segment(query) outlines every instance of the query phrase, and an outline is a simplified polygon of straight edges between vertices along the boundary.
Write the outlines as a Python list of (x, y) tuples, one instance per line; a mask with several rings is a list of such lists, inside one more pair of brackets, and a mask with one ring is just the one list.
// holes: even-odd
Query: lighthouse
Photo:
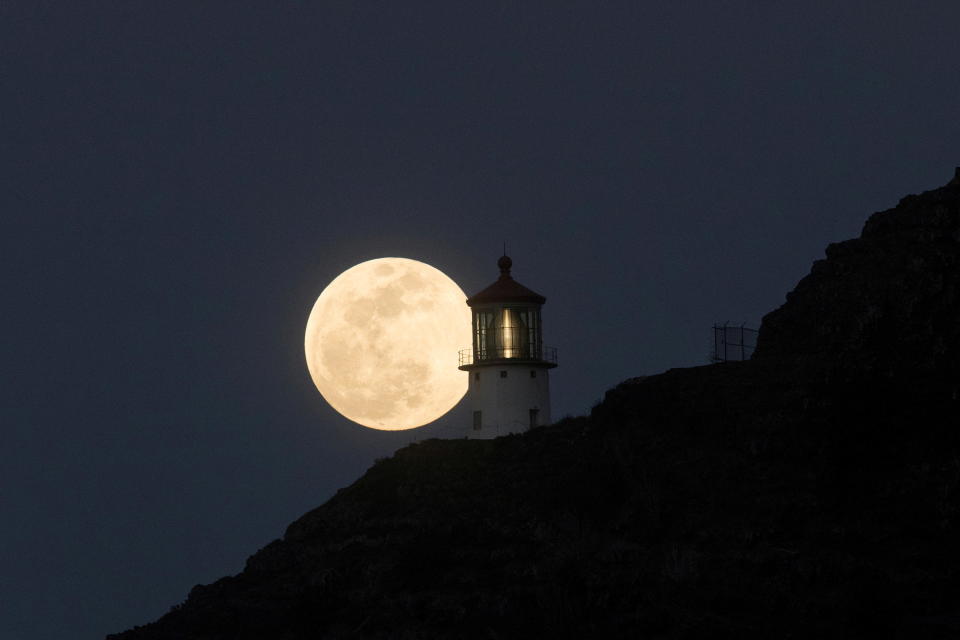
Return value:
[(549, 370), (557, 366), (555, 349), (542, 344), (541, 308), (546, 298), (515, 281), (511, 275), (512, 260), (506, 254), (497, 261), (501, 276), (492, 284), (466, 300), (472, 311), (472, 347), (459, 352), (459, 369), (469, 373), (467, 400), (473, 417), (467, 431), (467, 437), (485, 439), (525, 431), (538, 425), (550, 423)]

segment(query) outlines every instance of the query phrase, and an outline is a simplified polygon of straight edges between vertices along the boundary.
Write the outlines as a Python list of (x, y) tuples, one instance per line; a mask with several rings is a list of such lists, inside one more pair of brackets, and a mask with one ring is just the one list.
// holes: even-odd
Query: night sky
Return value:
[(758, 325), (833, 241), (854, 237), (871, 211), (893, 207), (901, 196), (944, 185), (960, 162), (960, 2), (923, 2), (400, 3), (388, 2), (7, 2), (0, 3), (0, 268), (3, 330), (0, 441), (0, 640), (91, 639), (157, 618), (198, 584), (241, 571), (246, 557), (282, 533), (287, 524), (353, 481), (374, 461), (413, 440), (443, 434), (464, 410), (416, 431), (389, 434), (357, 426), (330, 410), (310, 381), (302, 351), (304, 325), (316, 296), (340, 271), (367, 259), (395, 255), (424, 261), (444, 271), (471, 295), (497, 278), (496, 260), (506, 240), (517, 280), (549, 298), (543, 312), (545, 342), (558, 348), (560, 367), (551, 373), (554, 417), (586, 413), (608, 388), (628, 377), (706, 364), (717, 320)]

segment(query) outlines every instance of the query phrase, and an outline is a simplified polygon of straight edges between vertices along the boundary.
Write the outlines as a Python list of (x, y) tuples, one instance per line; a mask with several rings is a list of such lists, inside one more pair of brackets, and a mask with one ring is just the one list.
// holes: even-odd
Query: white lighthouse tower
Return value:
[(472, 425), (467, 432), (467, 438), (490, 438), (525, 431), (537, 425), (550, 423), (549, 369), (556, 367), (556, 350), (542, 344), (541, 308), (547, 299), (515, 281), (510, 274), (512, 260), (504, 254), (497, 262), (501, 274), (498, 280), (466, 301), (472, 312), (472, 348), (460, 351), (460, 369), (469, 372), (468, 403), (472, 412)]

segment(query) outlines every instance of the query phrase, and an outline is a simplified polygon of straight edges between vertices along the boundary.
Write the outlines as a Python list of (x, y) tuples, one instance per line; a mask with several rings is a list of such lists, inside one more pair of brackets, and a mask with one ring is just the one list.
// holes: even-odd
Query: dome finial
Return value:
[(510, 270), (512, 266), (512, 260), (505, 254), (499, 258), (497, 264), (499, 268), (501, 273), (501, 277), (510, 277)]

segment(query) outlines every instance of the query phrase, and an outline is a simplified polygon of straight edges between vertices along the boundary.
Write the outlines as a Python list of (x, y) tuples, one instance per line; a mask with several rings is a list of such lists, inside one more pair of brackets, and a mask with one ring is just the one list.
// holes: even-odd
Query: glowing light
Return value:
[(503, 309), (502, 324), (502, 342), (504, 358), (513, 358), (519, 355), (518, 351), (515, 347), (514, 330), (516, 325), (515, 312), (510, 308)]

